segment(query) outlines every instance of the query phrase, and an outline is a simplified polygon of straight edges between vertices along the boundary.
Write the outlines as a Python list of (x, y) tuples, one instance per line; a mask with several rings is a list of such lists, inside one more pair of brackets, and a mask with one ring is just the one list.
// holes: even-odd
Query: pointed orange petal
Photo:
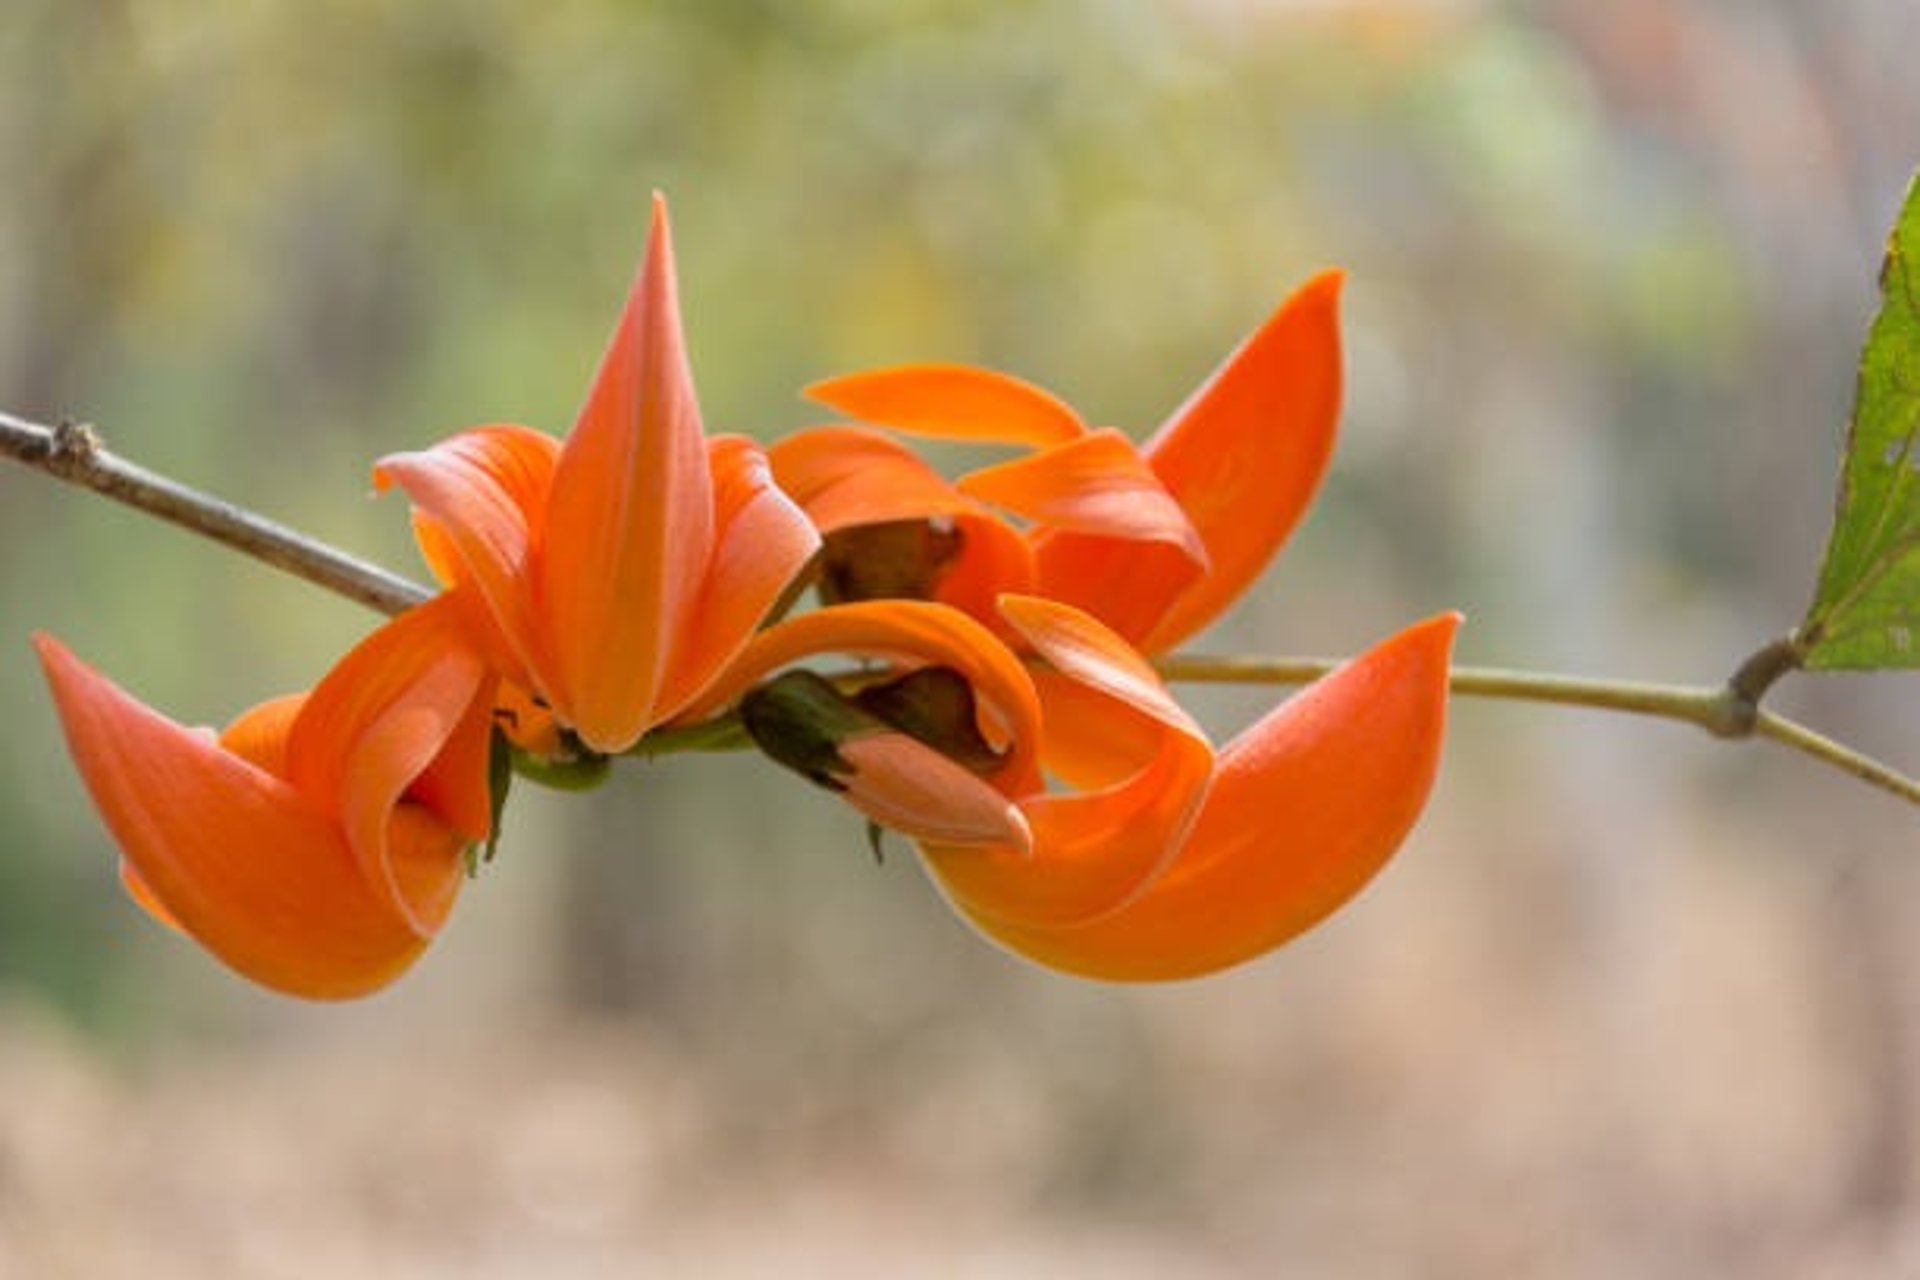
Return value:
[(1065, 403), (1031, 383), (1003, 373), (965, 365), (932, 363), (890, 367), (838, 377), (811, 384), (803, 394), (857, 420), (935, 438), (1044, 446), (1072, 440), (1087, 430), (1076, 413)]
[(183, 727), (147, 708), (80, 661), (50, 636), (34, 637), (73, 758), (133, 874), (128, 878), (171, 920), (240, 974), (279, 990), (316, 999), (363, 995), (392, 981), (417, 957), (425, 942), (373, 893), (334, 824), (289, 785), (218, 745), (205, 734)]
[(1002, 844), (1023, 856), (1031, 850), (1032, 834), (1018, 806), (985, 781), (935, 749), (904, 733), (882, 732), (851, 738), (839, 745), (839, 755), (853, 770), (842, 778), (844, 799), (877, 823), (916, 839), (936, 841), (955, 848)]
[[(923, 844), (928, 867), (957, 906), (971, 916), (1005, 926), (1058, 928), (1098, 919), (1120, 909), (1153, 884), (1179, 849), (1204, 795), (1213, 762), (1212, 747), (1141, 657), (1118, 637), (1084, 613), (1048, 600), (1007, 598), (1000, 605), (1018, 631), (1064, 678), (1100, 695), (1098, 704), (1075, 703), (1073, 712), (1090, 717), (1108, 734), (1141, 743), (1147, 749), (1124, 780), (1096, 791), (1030, 796), (1020, 805), (1033, 829), (1032, 857), (1017, 857), (1008, 849), (970, 850)], [(1045, 703), (1050, 720), (1061, 708)]]
[(560, 445), (550, 437), (522, 426), (496, 425), (462, 431), (427, 450), (388, 455), (375, 464), (373, 475), (377, 489), (398, 484), (414, 503), (416, 540), (438, 579), (447, 586), (469, 586), (479, 594), (517, 677), (528, 678), (541, 667), (539, 644), (530, 612), (530, 564), (535, 533), (543, 524)]
[(1437, 768), (1446, 719), (1448, 659), (1459, 616), (1448, 613), (1408, 628), (1296, 695), (1241, 735), (1221, 753), (1210, 792), (1177, 859), (1149, 889), (1120, 912), (1079, 928), (1043, 929), (1010, 926), (976, 915), (976, 924), (1014, 951), (1057, 969), (1112, 980), (1165, 980), (1199, 976), (1263, 954), (1318, 922), (1358, 893), (1398, 847), (1422, 810)]
[(1311, 502), (1331, 457), (1342, 400), (1343, 371), (1338, 308), (1344, 274), (1332, 269), (1313, 278), (1286, 300), (1162, 427), (1145, 448), (1154, 469), (1185, 508), (1207, 547), (1213, 568), (1201, 582), (1178, 599), (1147, 636), (1143, 648), (1154, 653), (1170, 650), (1218, 616), (1254, 581), (1295, 528)]
[[(444, 594), (393, 619), (358, 644), (316, 686), (291, 726), (286, 749), (287, 779), (321, 813), (336, 814), (369, 883), (385, 894), (393, 910), (426, 937), (436, 930), (443, 917), (439, 904), (449, 900), (446, 883), (430, 884), (423, 897), (403, 883), (388, 836), (401, 799), (463, 730), (467, 742), (455, 745), (447, 760), (469, 772), (465, 778), (440, 777), (433, 788), (450, 816), (484, 834), (487, 824), (478, 818), (487, 793), (485, 753), (472, 739), (483, 732), (491, 682), (483, 661), (467, 639), (457, 599)], [(443, 871), (445, 881), (456, 881), (461, 873), (458, 839), (452, 841)]]
[(717, 436), (709, 442), (717, 535), (687, 630), (675, 639), (657, 710), (662, 718), (669, 717), (699, 693), (743, 648), (779, 598), (820, 546), (820, 536), (796, 503), (775, 485), (764, 452), (745, 436)]
[(979, 726), (990, 743), (1007, 743), (1006, 761), (990, 779), (1005, 794), (1020, 795), (1039, 788), (1037, 754), (1042, 715), (1031, 678), (1013, 652), (981, 624), (950, 606), (921, 601), (877, 600), (828, 607), (792, 617), (758, 634), (719, 678), (680, 717), (687, 720), (700, 719), (733, 702), (770, 673), (801, 659), (836, 653), (881, 659), (914, 667), (934, 665), (952, 667), (974, 687), (980, 715), (989, 718)]
[(647, 254), (586, 402), (563, 448), (555, 476), (536, 582), (552, 674), (544, 683), (557, 713), (592, 749), (611, 753), (626, 749), (654, 723), (671, 641), (689, 622), (714, 540), (713, 496), (698, 404), (682, 336), (665, 204), (657, 196)]
[(1164, 652), (1203, 627), (1233, 602), (1259, 574), (1304, 514), (1330, 458), (1340, 408), (1342, 371), (1337, 309), (1342, 275), (1332, 270), (1315, 278), (1293, 295), (1177, 410), (1144, 449), (1153, 470), (1182, 506), (1206, 549), (1210, 571), (1196, 578), (1188, 562), (1165, 545), (1090, 537), (1076, 531), (1040, 531), (1035, 538), (1041, 594), (1068, 601), (1094, 614), (1148, 653)]
[(1163, 543), (1178, 549), (1193, 562), (1195, 575), (1207, 567), (1206, 553), (1186, 514), (1124, 434), (1109, 428), (963, 476), (957, 484), (962, 492), (1043, 526), (1128, 540)]

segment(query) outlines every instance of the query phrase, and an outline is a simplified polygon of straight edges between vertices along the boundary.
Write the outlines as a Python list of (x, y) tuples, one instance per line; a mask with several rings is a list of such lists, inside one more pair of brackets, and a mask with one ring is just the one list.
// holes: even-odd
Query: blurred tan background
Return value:
[[(911, 357), (983, 361), (1042, 381), (1100, 420), (1147, 432), (1290, 287), (1327, 262), (1349, 267), (1350, 411), (1327, 492), (1280, 565), (1205, 647), (1343, 653), (1436, 608), (1466, 609), (1465, 660), (1707, 682), (1797, 618), (1809, 592), (1883, 233), (1920, 148), (1920, 9), (1910, 0), (1389, 0), (973, 5), (934, 0), (274, 4), (199, 0), (6, 0), (0, 47), (0, 408), (92, 419), (121, 452), (417, 574), (400, 503), (367, 498), (369, 458), (490, 419), (565, 430), (638, 256), (651, 188), (674, 200), (688, 328), (710, 427), (773, 434), (811, 420), (795, 389), (823, 374)], [(137, 915), (61, 749), (25, 634), (46, 627), (176, 717), (207, 722), (314, 677), (372, 621), (351, 606), (23, 470), (0, 469), (0, 700), (10, 728), (0, 775), (0, 1277), (736, 1275), (1885, 1276), (1920, 1274), (1920, 814), (1794, 757), (1669, 726), (1532, 706), (1460, 704), (1437, 799), (1402, 856), (1352, 910), (1275, 957), (1203, 984), (1139, 990), (1070, 982), (1005, 958), (954, 922), (904, 855), (876, 870), (852, 813), (752, 760), (678, 759), (626, 771), (590, 800), (517, 792), (499, 859), (470, 890), (446, 938), (400, 987), (356, 1007), (296, 1005), (255, 991)], [(1912, 678), (1795, 678), (1777, 705), (1909, 767), (1920, 767), (1920, 684)], [(1275, 695), (1192, 693), (1223, 738)]]

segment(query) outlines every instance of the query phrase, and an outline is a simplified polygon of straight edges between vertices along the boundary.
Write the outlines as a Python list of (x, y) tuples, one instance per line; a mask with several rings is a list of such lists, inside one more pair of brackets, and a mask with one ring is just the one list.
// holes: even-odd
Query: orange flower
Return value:
[[(1078, 605), (1147, 653), (1167, 651), (1211, 621), (1249, 585), (1280, 547), (1309, 505), (1331, 454), (1343, 388), (1337, 311), (1342, 275), (1331, 270), (1316, 277), (1280, 306), (1139, 450), (1115, 430), (1090, 430), (1072, 409), (1040, 388), (1003, 374), (954, 365), (908, 365), (828, 380), (809, 388), (809, 395), (856, 419), (925, 436), (1024, 445), (1034, 452), (946, 483), (904, 446), (868, 428), (835, 425), (796, 433), (769, 450), (776, 476), (829, 537), (829, 566), (840, 542), (853, 560), (869, 547), (860, 532), (886, 522), (949, 520), (958, 536), (942, 557), (923, 566), (917, 594), (951, 603), (998, 627), (992, 603), (1000, 592), (1030, 593)], [(996, 507), (1029, 522), (1023, 535), (998, 519)]]
[[(911, 731), (884, 734), (884, 772), (869, 776), (860, 735), (848, 750), (813, 752), (814, 766), (775, 754), (918, 839), (926, 866), (959, 911), (987, 935), (1030, 959), (1070, 972), (1120, 981), (1194, 977), (1263, 954), (1319, 920), (1357, 893), (1399, 845), (1424, 804), (1436, 770), (1444, 728), (1448, 661), (1457, 615), (1442, 615), (1404, 631), (1299, 694), (1242, 734), (1218, 756), (1141, 656), (1118, 634), (1072, 605), (1011, 595), (1000, 602), (1006, 624), (1047, 664), (1043, 684), (985, 627), (947, 605), (915, 601), (871, 601), (824, 608), (763, 631), (694, 708), (695, 715), (728, 703), (780, 667), (829, 650), (882, 659), (894, 670), (947, 669), (962, 676), (976, 697), (969, 730), (998, 751), (977, 774), (957, 769), (940, 741), (917, 740)], [(1015, 837), (993, 839), (994, 808), (977, 794), (982, 782), (1014, 801), (1023, 822), (999, 821)], [(1042, 764), (1082, 788), (1054, 794), (1043, 785)], [(1065, 717), (1078, 722), (1072, 735), (1053, 732)]]
[(595, 751), (615, 754), (678, 712), (734, 657), (820, 543), (804, 514), (773, 483), (763, 452), (742, 436), (705, 437), (682, 338), (665, 204), (656, 197), (648, 252), (579, 417), (564, 444), (526, 427), (499, 424), (462, 432), (424, 452), (390, 455), (375, 467), (377, 486), (400, 485), (415, 502), (418, 540), (437, 577), (467, 599), (493, 663)]
[(493, 682), (450, 601), (444, 596), (388, 623), (352, 650), (310, 693), (274, 700), (243, 714), (219, 738), (175, 723), (139, 702), (46, 635), (34, 636), (73, 758), (123, 854), (123, 876), (133, 896), (158, 918), (183, 931), (241, 974), (283, 992), (325, 1000), (366, 994), (392, 981), (416, 959), (449, 913), (463, 877), (463, 849), (489, 834), (488, 735)]

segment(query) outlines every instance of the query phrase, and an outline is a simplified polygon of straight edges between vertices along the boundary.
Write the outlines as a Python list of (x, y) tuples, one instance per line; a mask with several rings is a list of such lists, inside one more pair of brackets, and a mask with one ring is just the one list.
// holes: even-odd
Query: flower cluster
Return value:
[[(44, 635), (35, 638), (74, 760), (123, 853), (123, 876), (134, 899), (247, 977), (288, 993), (328, 999), (375, 991), (407, 968), (447, 917), (474, 845), (492, 838), (508, 761), (532, 773), (583, 767), (693, 731), (729, 732), (917, 843), (927, 869), (959, 913), (1006, 948), (1060, 970), (1119, 981), (1189, 978), (1265, 953), (1351, 898), (1396, 849), (1425, 803), (1442, 740), (1454, 614), (1419, 622), (1323, 678), (1218, 749), (1172, 697), (1150, 662), (1218, 616), (1259, 574), (1307, 508), (1331, 453), (1341, 394), (1337, 272), (1317, 276), (1285, 302), (1142, 447), (1022, 380), (965, 366), (916, 365), (833, 378), (808, 392), (847, 421), (800, 431), (764, 449), (744, 437), (705, 435), (682, 338), (665, 210), (657, 202), (646, 257), (576, 423), (563, 441), (519, 425), (486, 425), (375, 464), (375, 483), (411, 498), (418, 545), (443, 591), (361, 642), (310, 691), (250, 709), (218, 736), (181, 727), (143, 705)], [(1013, 446), (1017, 455), (949, 482), (900, 437), (929, 436)]]

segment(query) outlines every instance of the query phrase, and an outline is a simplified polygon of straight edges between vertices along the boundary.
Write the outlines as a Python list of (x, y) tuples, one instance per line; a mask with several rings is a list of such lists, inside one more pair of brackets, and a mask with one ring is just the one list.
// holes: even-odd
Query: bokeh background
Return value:
[[(1712, 681), (1799, 616), (1809, 593), (1883, 234), (1920, 149), (1920, 7), (1908, 0), (1200, 0), (979, 5), (940, 0), (260, 4), (231, 0), (5, 0), (0, 47), (0, 408), (93, 420), (121, 452), (416, 574), (400, 502), (368, 498), (368, 459), (485, 420), (566, 428), (640, 251), (650, 190), (674, 201), (689, 336), (710, 427), (770, 435), (813, 420), (795, 389), (823, 374), (915, 357), (986, 362), (1042, 381), (1100, 420), (1147, 432), (1291, 286), (1327, 262), (1347, 265), (1351, 396), (1335, 472), (1286, 557), (1206, 648), (1347, 653), (1419, 614), (1465, 608), (1464, 659), (1618, 676)], [(1401, 857), (1353, 909), (1276, 956), (1196, 986), (1117, 989), (1052, 977), (975, 941), (900, 856), (876, 870), (851, 813), (752, 760), (682, 758), (630, 770), (586, 802), (519, 789), (501, 849), (423, 965), (394, 990), (354, 1007), (305, 1006), (258, 993), (139, 916), (116, 889), (113, 854), (65, 760), (25, 636), (46, 627), (181, 719), (212, 721), (316, 675), (371, 622), (356, 608), (17, 467), (0, 471), (0, 1226), (0, 1276), (224, 1277), (776, 1274), (1870, 1277), (1920, 1273), (1920, 821), (1909, 808), (1781, 751), (1588, 712), (1463, 702), (1435, 803)], [(1911, 678), (1794, 678), (1776, 704), (1893, 760), (1920, 767), (1920, 686)], [(1195, 691), (1192, 701), (1225, 736), (1276, 694)]]

